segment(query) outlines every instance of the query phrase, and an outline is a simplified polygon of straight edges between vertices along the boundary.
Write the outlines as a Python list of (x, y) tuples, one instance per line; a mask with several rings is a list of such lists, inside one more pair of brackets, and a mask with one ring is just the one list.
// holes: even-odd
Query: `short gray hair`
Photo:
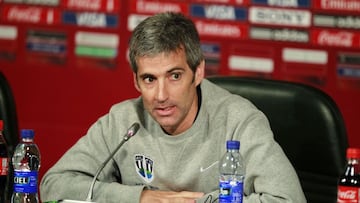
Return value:
[(145, 56), (154, 56), (161, 53), (168, 53), (184, 49), (187, 60), (187, 63), (194, 73), (204, 57), (201, 49), (200, 38), (195, 25), (192, 20), (191, 20), (180, 13), (167, 12), (154, 15), (143, 20), (134, 30), (130, 39), (129, 48), (129, 52), (130, 64), (133, 72), (137, 73), (138, 68), (137, 63), (137, 58)]

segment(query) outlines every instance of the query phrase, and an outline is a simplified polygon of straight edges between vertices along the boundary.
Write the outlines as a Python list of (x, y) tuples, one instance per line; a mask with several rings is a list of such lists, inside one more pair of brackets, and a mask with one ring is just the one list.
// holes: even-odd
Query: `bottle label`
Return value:
[(36, 171), (16, 171), (15, 169), (14, 176), (14, 192), (19, 193), (37, 193), (37, 188), (38, 172)]
[(220, 181), (220, 185), (219, 183), (220, 188), (219, 199), (219, 203), (242, 203), (243, 197), (243, 182), (241, 181)]
[(5, 157), (0, 157), (0, 176), (4, 176), (8, 174), (8, 169), (9, 159)]
[(337, 203), (358, 203), (360, 200), (359, 196), (360, 192), (359, 193), (360, 188), (359, 187), (343, 186), (338, 186), (338, 192), (337, 199)]

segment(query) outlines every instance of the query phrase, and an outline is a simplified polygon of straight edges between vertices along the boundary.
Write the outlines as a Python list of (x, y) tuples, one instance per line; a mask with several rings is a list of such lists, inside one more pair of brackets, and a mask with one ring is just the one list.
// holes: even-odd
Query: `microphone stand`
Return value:
[(122, 146), (125, 142), (129, 140), (131, 137), (135, 135), (140, 127), (139, 123), (134, 123), (128, 130), (120, 144), (117, 147), (108, 157), (97, 170), (94, 176), (87, 195), (86, 201), (70, 200), (63, 200), (59, 202), (64, 203), (95, 203), (93, 202), (92, 201), (92, 197), (95, 183), (100, 173), (106, 165), (113, 157), (116, 153)]

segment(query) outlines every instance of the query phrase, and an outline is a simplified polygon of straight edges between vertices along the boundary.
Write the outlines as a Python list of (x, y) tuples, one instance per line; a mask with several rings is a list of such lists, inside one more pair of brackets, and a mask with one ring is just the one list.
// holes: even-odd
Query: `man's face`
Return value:
[(142, 57), (137, 60), (138, 70), (137, 74), (134, 73), (134, 80), (136, 89), (142, 94), (143, 102), (145, 108), (151, 115), (162, 127), (168, 134), (176, 135), (190, 128), (196, 116), (198, 108), (198, 99), (196, 91), (196, 86), (199, 85), (204, 76), (204, 62), (201, 63), (194, 74), (186, 62), (186, 57), (183, 49), (180, 49), (176, 52), (166, 53), (162, 53), (153, 57)]

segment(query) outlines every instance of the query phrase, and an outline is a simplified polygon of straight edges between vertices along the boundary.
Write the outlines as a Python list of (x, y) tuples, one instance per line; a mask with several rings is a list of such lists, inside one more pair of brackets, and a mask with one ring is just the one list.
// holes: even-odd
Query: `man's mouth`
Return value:
[(166, 107), (156, 107), (155, 109), (156, 113), (160, 116), (169, 116), (174, 113), (175, 109), (175, 106), (168, 106)]

